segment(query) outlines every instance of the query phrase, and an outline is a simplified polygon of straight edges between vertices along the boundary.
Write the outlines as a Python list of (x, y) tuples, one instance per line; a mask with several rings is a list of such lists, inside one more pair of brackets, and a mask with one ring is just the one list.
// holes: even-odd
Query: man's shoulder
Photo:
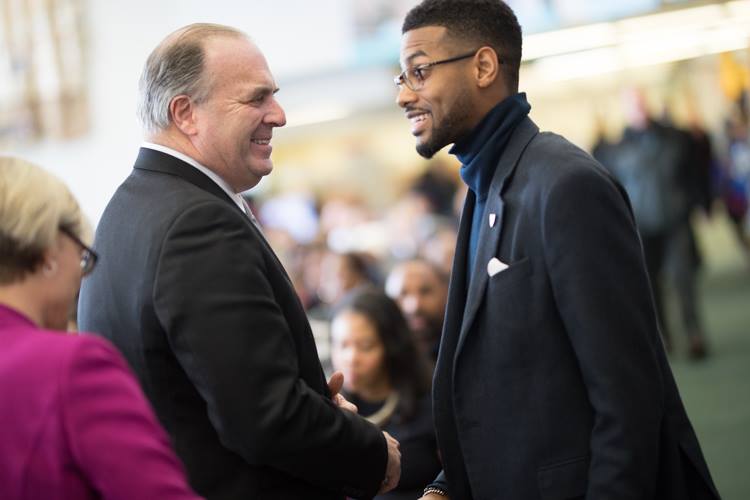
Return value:
[(543, 186), (551, 187), (559, 182), (563, 182), (571, 178), (588, 178), (609, 184), (614, 181), (603, 166), (587, 152), (560, 135), (550, 132), (540, 132), (531, 142), (520, 161), (529, 173), (529, 179)]
[[(177, 175), (156, 171), (135, 168), (117, 189), (105, 208), (99, 226), (119, 225), (124, 219), (133, 223), (139, 222), (146, 227), (168, 225), (186, 212), (210, 208), (214, 212), (225, 212), (229, 214), (237, 211), (231, 203)], [(192, 168), (186, 164), (185, 168)]]
[[(172, 202), (185, 205), (189, 205), (202, 199), (206, 201), (222, 201), (209, 191), (198, 186), (191, 182), (186, 178), (173, 173), (135, 168), (117, 189), (112, 197), (112, 201), (136, 199), (150, 199), (161, 205), (168, 205)], [(185, 164), (184, 169), (194, 168)]]
[(549, 132), (540, 132), (531, 141), (521, 157), (509, 189), (520, 193), (529, 209), (548, 206), (554, 200), (562, 200), (557, 194), (565, 193), (563, 199), (567, 202), (579, 203), (584, 198), (595, 196), (620, 197), (618, 183), (606, 170), (603, 166), (588, 153), (565, 138), (557, 134)]

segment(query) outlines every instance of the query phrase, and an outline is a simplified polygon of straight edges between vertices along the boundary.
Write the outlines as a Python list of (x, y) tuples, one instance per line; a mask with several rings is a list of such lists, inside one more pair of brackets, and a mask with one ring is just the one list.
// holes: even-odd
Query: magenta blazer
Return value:
[(163, 499), (198, 499), (188, 486), (183, 467), (171, 449), (167, 436), (158, 423), (135, 378), (119, 354), (103, 339), (93, 336), (72, 336), (40, 329), (27, 318), (0, 304), (0, 500), (34, 500), (111, 499), (134, 500)]

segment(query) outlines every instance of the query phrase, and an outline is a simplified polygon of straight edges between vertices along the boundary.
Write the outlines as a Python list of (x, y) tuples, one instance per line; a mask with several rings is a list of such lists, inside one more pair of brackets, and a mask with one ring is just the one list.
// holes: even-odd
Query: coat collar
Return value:
[[(540, 130), (530, 118), (526, 117), (519, 124), (513, 133), (503, 154), (498, 163), (481, 220), (482, 224), (480, 229), (477, 253), (473, 270), (466, 270), (466, 249), (468, 242), (469, 227), (473, 214), (466, 210), (474, 201), (470, 192), (466, 200), (460, 225), (458, 243), (454, 260), (449, 296), (454, 300), (466, 288), (466, 271), (471, 272), (471, 283), (464, 307), (450, 307), (451, 314), (464, 313), (460, 323), (460, 332), (455, 354), (454, 363), (461, 349), (485, 295), (485, 291), (488, 281), (487, 263), (495, 254), (502, 231), (504, 204), (502, 196), (514, 173), (522, 154), (527, 146)], [(494, 215), (494, 225), (490, 226), (490, 215)], [(452, 318), (455, 324), (457, 318)], [(449, 320), (446, 325), (452, 324)]]
[(158, 172), (179, 177), (187, 181), (201, 189), (210, 193), (230, 203), (241, 212), (242, 211), (233, 199), (230, 198), (226, 192), (209, 177), (193, 166), (169, 154), (148, 148), (141, 147), (133, 169)]
[[(247, 222), (252, 231), (257, 235), (262, 243), (272, 255), (281, 268), (284, 269), (272, 248), (259, 228), (250, 220), (249, 216), (227, 194), (219, 185), (199, 170), (184, 161), (166, 153), (144, 147), (140, 149), (139, 154), (134, 165), (134, 169), (139, 170), (157, 172), (178, 177), (215, 196), (227, 202), (238, 211)], [(291, 282), (291, 280), (287, 275), (287, 279)]]

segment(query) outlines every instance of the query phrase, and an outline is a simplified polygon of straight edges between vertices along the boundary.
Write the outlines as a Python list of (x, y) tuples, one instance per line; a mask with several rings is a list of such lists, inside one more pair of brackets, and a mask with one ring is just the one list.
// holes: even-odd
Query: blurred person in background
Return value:
[(262, 234), (253, 215), (239, 193), (251, 188), (272, 171), (271, 144), (274, 129), (285, 125), (285, 114), (274, 96), (278, 88), (262, 53), (246, 34), (228, 26), (193, 23), (167, 36), (149, 55), (141, 77), (139, 114), (147, 136), (131, 173), (109, 201), (96, 232), (95, 247), (101, 256), (100, 272), (83, 282), (78, 317), (81, 328), (101, 332), (123, 351), (185, 463), (192, 486), (211, 500), (303, 498), (309, 499), (368, 498), (394, 487), (400, 474), (398, 442), (361, 417), (337, 393), (341, 381), (327, 385), (308, 320), (284, 268)]
[(331, 373), (330, 354), (330, 323), (333, 306), (352, 290), (358, 287), (369, 284), (373, 285), (380, 281), (374, 275), (375, 260), (370, 256), (359, 252), (350, 252), (338, 253), (327, 249), (320, 260), (319, 279), (316, 290), (316, 294), (319, 300), (315, 306), (308, 309), (307, 314), (311, 324), (316, 341), (320, 361), (325, 373)]
[(412, 334), (420, 353), (434, 365), (437, 357), (447, 299), (448, 277), (437, 265), (422, 259), (415, 259), (396, 264), (387, 277), (385, 287), (386, 294), (392, 299), (396, 301), (407, 320)]
[[(715, 189), (714, 183), (718, 168), (718, 164), (713, 143), (702, 121), (698, 116), (696, 110), (691, 107), (689, 111), (689, 121), (685, 132), (689, 146), (688, 159), (688, 169), (686, 178), (691, 214), (698, 213), (705, 217), (711, 217), (713, 204), (718, 195)], [(698, 253), (697, 247), (694, 236), (692, 239), (694, 247)], [(698, 254), (698, 261), (702, 260)]]
[(405, 319), (395, 302), (374, 286), (359, 287), (347, 295), (337, 305), (334, 311), (332, 326), (332, 354), (333, 368), (344, 375), (344, 395), (358, 407), (360, 414), (395, 437), (401, 443), (402, 463), (402, 475), (398, 487), (391, 492), (375, 498), (413, 500), (419, 496), (425, 483), (431, 481), (440, 469), (435, 435), (432, 427), (429, 373), (417, 349)]
[(375, 268), (376, 264), (374, 259), (366, 254), (352, 251), (340, 253), (330, 251), (323, 258), (320, 264), (320, 280), (318, 288), (318, 295), (322, 302), (329, 307), (338, 302), (347, 293), (355, 288), (367, 284), (377, 284), (379, 279)]
[(433, 233), (428, 236), (422, 243), (419, 253), (423, 259), (435, 265), (446, 277), (450, 276), (457, 239), (456, 225), (451, 222), (443, 221), (436, 226)]
[(690, 218), (695, 208), (706, 203), (699, 185), (708, 190), (708, 181), (698, 172), (704, 166), (697, 166), (692, 144), (684, 132), (654, 120), (648, 112), (644, 94), (639, 89), (629, 88), (623, 92), (623, 103), (627, 124), (620, 141), (610, 148), (604, 164), (622, 184), (628, 194), (642, 242), (645, 259), (662, 333), (667, 350), (672, 350), (673, 338), (665, 308), (665, 286), (668, 281), (674, 284), (691, 359), (700, 359), (708, 355), (704, 329), (699, 312), (697, 293), (697, 274), (700, 261)]
[(93, 499), (198, 499), (188, 486), (183, 467), (170, 447), (170, 443), (122, 356), (107, 342), (93, 335), (65, 335), (65, 331), (82, 277), (93, 271), (98, 257), (87, 245), (90, 232), (76, 201), (64, 183), (38, 167), (19, 159), (0, 156), (0, 496), (3, 500), (44, 499), (76, 500)]
[(433, 390), (434, 417), (443, 470), (424, 491), (424, 500), (508, 498), (515, 500), (563, 499), (654, 500), (717, 499), (718, 495), (681, 400), (662, 345), (636, 225), (624, 190), (600, 164), (561, 136), (541, 132), (528, 117), (530, 106), (518, 88), (522, 35), (514, 12), (501, 0), (425, 0), (408, 12), (403, 24), (397, 102), (410, 120), (418, 154), (429, 158), (449, 143), (462, 165), (460, 175), (469, 188), (462, 215)]
[(453, 165), (448, 165), (445, 161), (433, 160), (427, 169), (421, 175), (417, 177), (409, 188), (410, 192), (416, 193), (426, 198), (429, 203), (430, 210), (433, 214), (445, 217), (451, 217), (453, 214), (453, 198), (457, 190), (457, 179), (452, 169)]
[(750, 121), (740, 101), (734, 107), (726, 124), (727, 147), (724, 164), (723, 174), (720, 183), (721, 196), (736, 236), (746, 257), (750, 263), (750, 223), (747, 216), (750, 203)]
[(304, 308), (309, 311), (321, 304), (321, 302), (318, 292), (322, 262), (328, 252), (327, 246), (323, 243), (317, 242), (304, 245), (297, 245), (292, 249), (290, 263), (291, 269), (288, 270)]
[(609, 164), (609, 154), (614, 149), (615, 141), (611, 140), (607, 133), (606, 122), (603, 113), (596, 113), (594, 120), (594, 141), (591, 148), (591, 155), (605, 167)]

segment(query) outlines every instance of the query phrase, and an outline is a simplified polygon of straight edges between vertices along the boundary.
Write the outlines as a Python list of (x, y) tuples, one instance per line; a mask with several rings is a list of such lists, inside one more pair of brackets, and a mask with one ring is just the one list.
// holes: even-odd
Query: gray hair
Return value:
[(248, 37), (241, 31), (225, 25), (202, 23), (196, 23), (184, 27), (167, 36), (150, 54), (144, 66), (139, 83), (138, 116), (145, 130), (154, 134), (169, 127), (171, 119), (169, 107), (173, 98), (180, 95), (187, 95), (196, 103), (202, 102), (209, 96), (211, 88), (210, 75), (203, 74), (205, 55), (203, 44), (208, 38), (220, 36), (237, 37)]

